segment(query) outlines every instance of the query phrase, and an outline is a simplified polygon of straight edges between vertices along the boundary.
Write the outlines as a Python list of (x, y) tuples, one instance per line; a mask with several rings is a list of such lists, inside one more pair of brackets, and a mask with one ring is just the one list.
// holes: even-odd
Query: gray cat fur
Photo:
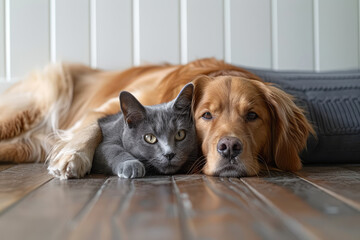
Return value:
[[(142, 177), (146, 175), (159, 174), (173, 174), (177, 172), (186, 173), (197, 158), (198, 147), (194, 123), (191, 106), (194, 86), (190, 83), (183, 88), (176, 99), (167, 103), (151, 106), (144, 106), (139, 103), (135, 97), (128, 92), (121, 92), (119, 98), (122, 112), (102, 118), (98, 122), (102, 132), (103, 140), (97, 148), (94, 157), (92, 172), (116, 175), (125, 178), (131, 178)], [(154, 134), (158, 140), (155, 144), (150, 144), (144, 141), (144, 135), (150, 133)], [(186, 132), (186, 136), (184, 140), (180, 141), (175, 141), (175, 134), (183, 128)], [(163, 155), (175, 152), (174, 158), (170, 161)]]

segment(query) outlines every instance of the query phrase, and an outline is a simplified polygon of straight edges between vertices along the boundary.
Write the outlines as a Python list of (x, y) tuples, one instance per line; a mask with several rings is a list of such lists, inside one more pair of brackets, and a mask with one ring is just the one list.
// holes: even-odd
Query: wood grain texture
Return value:
[(73, 232), (69, 233), (69, 239), (113, 239), (117, 237), (118, 231), (114, 226), (113, 216), (117, 211), (122, 209), (130, 192), (131, 185), (130, 181), (117, 179), (119, 178), (114, 177), (109, 179), (105, 182), (95, 198), (91, 207), (80, 217), (74, 223), (76, 227)]
[(76, 229), (71, 235), (70, 239), (180, 239), (181, 233), (177, 217), (178, 214), (172, 189), (171, 177), (162, 177), (127, 180), (129, 179), (120, 179), (116, 177), (111, 177), (103, 187), (97, 200), (89, 211), (80, 221)]
[(1, 188), (0, 197), (0, 214), (12, 205), (19, 201), (25, 196), (43, 184), (52, 179), (52, 176), (48, 175), (46, 168), (43, 164), (21, 164), (8, 169), (4, 170), (0, 172), (0, 190)]
[(0, 171), (2, 171), (11, 167), (16, 166), (12, 164), (0, 164)]
[(246, 178), (242, 179), (264, 202), (270, 206), (287, 220), (302, 227), (297, 230), (308, 238), (333, 239), (357, 239), (360, 230), (356, 228), (360, 219), (360, 212), (347, 204), (335, 198), (318, 188), (307, 182), (302, 180), (291, 174), (281, 173), (272, 173), (273, 177), (259, 178)]
[(360, 173), (360, 165), (358, 164), (348, 164), (344, 165), (341, 165), (342, 168), (346, 168), (347, 169), (353, 171), (357, 173)]
[(5, 210), (0, 212), (0, 230), (2, 238), (7, 239), (161, 239), (343, 239), (357, 239), (360, 235), (360, 210), (347, 200), (358, 201), (360, 165), (318, 166), (306, 167), (296, 175), (284, 172), (269, 172), (268, 176), (239, 178), (222, 178), (198, 175), (153, 176), (137, 179), (121, 179), (114, 176), (91, 175), (81, 179), (62, 180), (54, 179), (47, 175), (45, 166), (37, 164), (12, 165), (0, 165), (0, 206), (10, 202)]
[[(105, 180), (104, 178), (87, 178), (83, 179), (65, 180), (54, 179), (39, 188), (26, 197), (13, 208), (1, 215), (0, 220), (0, 230), (4, 239), (63, 239), (64, 233), (72, 229), (73, 222), (76, 218), (86, 208), (88, 204), (91, 204), (91, 200), (96, 194)], [(21, 225), (21, 231), (18, 230)]]
[(218, 178), (214, 178), (202, 176), (182, 176), (175, 177), (176, 191), (182, 210), (182, 220), (183, 230), (186, 238), (203, 239), (223, 239), (225, 235), (227, 239), (259, 239), (263, 238), (282, 239), (297, 239), (294, 233), (288, 229), (282, 220), (275, 217), (269, 208), (260, 208), (261, 203), (257, 197), (240, 181)]
[(315, 186), (322, 189), (331, 195), (347, 203), (353, 207), (360, 211), (360, 169), (357, 170), (354, 168), (351, 170), (345, 168), (337, 167), (330, 167), (319, 166), (315, 167), (306, 167), (297, 174)]

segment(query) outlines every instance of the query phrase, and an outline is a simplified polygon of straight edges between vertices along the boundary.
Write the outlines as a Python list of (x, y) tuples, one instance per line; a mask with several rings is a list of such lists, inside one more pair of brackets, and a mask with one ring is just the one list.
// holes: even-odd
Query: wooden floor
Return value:
[(360, 239), (360, 165), (326, 166), (306, 167), (296, 175), (287, 173), (271, 172), (267, 177), (233, 178), (219, 178), (200, 175), (183, 175), (152, 177), (130, 180), (94, 175), (82, 179), (66, 180), (61, 181), (48, 175), (45, 167), (40, 164), (27, 164), (23, 165), (0, 165), (0, 239), (151, 239), (277, 239)]

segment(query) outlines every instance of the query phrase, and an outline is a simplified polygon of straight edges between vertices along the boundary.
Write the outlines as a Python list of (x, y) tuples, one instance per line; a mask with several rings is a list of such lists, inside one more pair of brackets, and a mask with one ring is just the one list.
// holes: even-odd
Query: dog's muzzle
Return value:
[(237, 138), (235, 137), (231, 137), (227, 136), (220, 139), (217, 145), (217, 150), (220, 155), (225, 159), (226, 159), (230, 161), (235, 158), (242, 152), (243, 148), (241, 141)]

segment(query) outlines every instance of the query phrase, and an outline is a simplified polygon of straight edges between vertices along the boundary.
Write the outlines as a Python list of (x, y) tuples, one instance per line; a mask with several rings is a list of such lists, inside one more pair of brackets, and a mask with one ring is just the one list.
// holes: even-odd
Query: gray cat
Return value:
[(102, 132), (103, 140), (97, 148), (94, 157), (92, 172), (116, 175), (123, 178), (136, 178), (154, 174), (172, 174), (180, 171), (186, 173), (197, 158), (197, 145), (195, 128), (191, 108), (194, 86), (190, 83), (185, 86), (174, 101), (154, 106), (144, 106), (132, 95), (128, 92), (122, 91), (119, 96), (120, 102), (121, 112), (101, 119), (98, 122)]

